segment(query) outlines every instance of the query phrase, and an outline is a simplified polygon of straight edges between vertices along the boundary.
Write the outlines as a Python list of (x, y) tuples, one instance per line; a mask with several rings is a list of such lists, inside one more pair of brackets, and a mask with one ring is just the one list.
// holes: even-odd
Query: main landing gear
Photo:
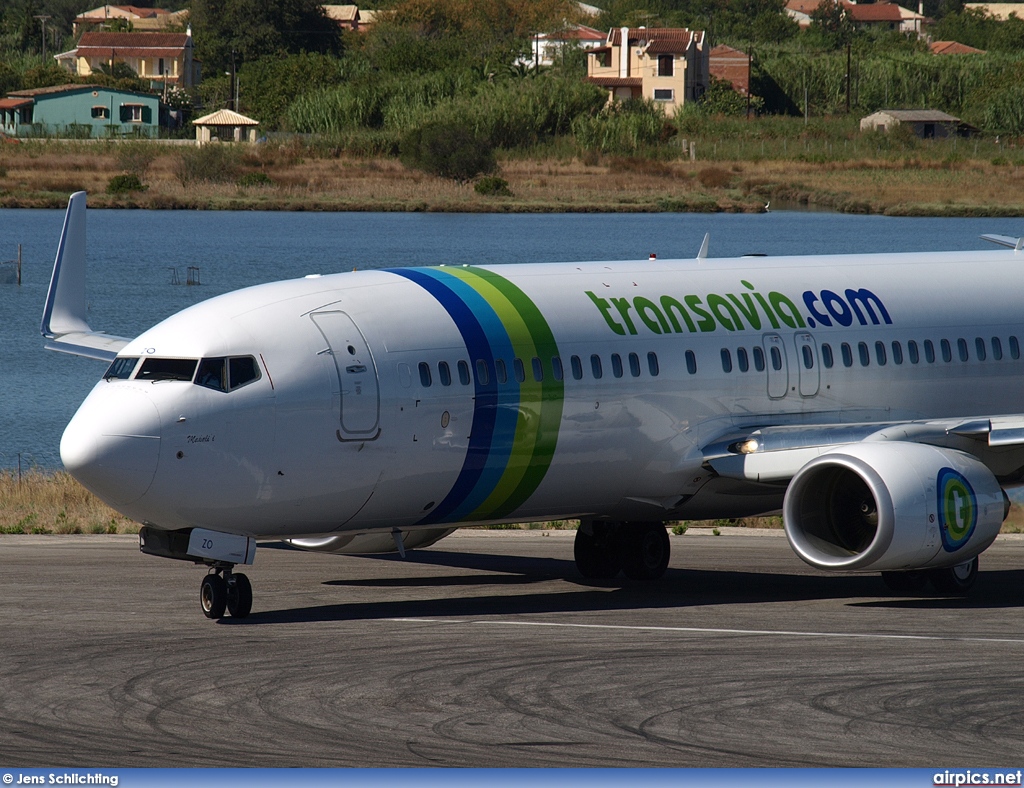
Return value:
[(235, 618), (245, 618), (251, 611), (253, 599), (252, 586), (246, 574), (232, 572), (233, 564), (215, 564), (203, 579), (200, 590), (200, 602), (204, 615), (211, 619), (220, 619), (225, 615), (225, 611)]
[(590, 579), (613, 579), (621, 572), (630, 580), (651, 581), (660, 578), (668, 566), (670, 555), (670, 542), (665, 526), (659, 522), (635, 522), (619, 523), (583, 521), (577, 531), (574, 547), (574, 555), (577, 568), (584, 577)]
[(896, 594), (914, 595), (921, 592), (929, 582), (939, 594), (952, 595), (965, 595), (971, 590), (977, 578), (980, 559), (976, 556), (970, 560), (952, 567), (898, 572), (881, 572), (882, 578), (887, 587)]

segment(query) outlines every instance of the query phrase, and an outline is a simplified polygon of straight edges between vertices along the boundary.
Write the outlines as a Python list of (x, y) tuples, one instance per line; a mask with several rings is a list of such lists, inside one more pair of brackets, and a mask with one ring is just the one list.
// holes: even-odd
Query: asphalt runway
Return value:
[(584, 583), (573, 569), (571, 532), (461, 532), (403, 560), (322, 555), (261, 546), (249, 574), (255, 589), (254, 613), (245, 620), (208, 621), (198, 608), (201, 567), (139, 554), (134, 536), (0, 536), (0, 766), (579, 766), (1019, 766), (1024, 723), (1024, 537), (1003, 537), (982, 557), (979, 583), (970, 599), (893, 597), (876, 576), (833, 576), (815, 572), (794, 557), (780, 533), (695, 533), (673, 538), (673, 561), (665, 577), (654, 585)]

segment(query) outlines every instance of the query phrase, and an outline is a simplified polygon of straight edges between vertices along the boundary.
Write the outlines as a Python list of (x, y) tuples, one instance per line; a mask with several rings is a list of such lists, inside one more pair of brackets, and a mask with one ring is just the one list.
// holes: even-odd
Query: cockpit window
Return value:
[(146, 358), (143, 362), (136, 376), (136, 380), (155, 381), (191, 381), (195, 372), (198, 361), (194, 359)]
[(200, 361), (194, 384), (224, 392), (237, 389), (260, 378), (259, 368), (254, 357), (249, 356), (225, 358), (208, 358)]
[(229, 359), (230, 375), (230, 385), (231, 391), (258, 379), (260, 375), (255, 359), (251, 356), (237, 357)]
[(205, 387), (221, 391), (227, 391), (228, 387), (227, 382), (227, 371), (226, 360), (223, 358), (202, 359), (199, 365), (198, 372), (195, 379), (195, 384)]
[(139, 359), (138, 357), (116, 357), (104, 375), (104, 380), (125, 380), (130, 378), (136, 366)]

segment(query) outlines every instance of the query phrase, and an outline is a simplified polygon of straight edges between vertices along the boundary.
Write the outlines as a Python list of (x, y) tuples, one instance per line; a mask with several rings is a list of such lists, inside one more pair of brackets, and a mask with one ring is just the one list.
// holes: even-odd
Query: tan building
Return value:
[(351, 30), (355, 31), (364, 30), (373, 24), (377, 11), (373, 10), (361, 9), (355, 5), (336, 5), (326, 4), (321, 6), (326, 16), (334, 21), (344, 30)]
[(188, 10), (173, 12), (159, 8), (141, 8), (129, 5), (107, 5), (81, 13), (75, 18), (73, 24), (73, 35), (77, 37), (82, 31), (99, 30), (116, 18), (129, 22), (133, 31), (161, 31), (173, 26), (187, 24)]
[(1020, 19), (1024, 20), (1024, 3), (1002, 2), (988, 2), (984, 3), (964, 3), (965, 10), (980, 10), (986, 14), (1002, 21), (1006, 21), (1012, 16), (1016, 16)]
[(191, 87), (200, 81), (199, 63), (193, 59), (193, 45), (191, 31), (184, 33), (135, 33), (88, 32), (83, 34), (76, 49), (56, 56), (57, 62), (80, 77), (87, 77), (100, 70), (102, 66), (109, 67), (118, 62), (125, 63), (140, 77), (149, 80), (153, 86)]
[(257, 139), (257, 133), (258, 121), (230, 110), (222, 109), (193, 121), (196, 131), (196, 142), (199, 147), (214, 142), (244, 142), (255, 143)]
[(705, 43), (705, 32), (679, 28), (620, 28), (609, 31), (605, 45), (591, 50), (588, 56), (588, 81), (608, 89), (610, 101), (642, 97), (662, 104), (667, 115), (674, 115), (687, 102), (699, 99), (707, 89), (709, 82), (709, 53)]

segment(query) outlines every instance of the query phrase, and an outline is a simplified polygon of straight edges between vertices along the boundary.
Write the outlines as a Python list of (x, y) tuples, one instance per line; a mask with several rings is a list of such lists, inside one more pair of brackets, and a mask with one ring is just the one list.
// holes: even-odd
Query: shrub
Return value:
[(274, 186), (273, 180), (262, 171), (255, 171), (244, 174), (237, 182), (238, 187), (259, 187)]
[(431, 122), (411, 131), (402, 138), (400, 145), (400, 159), (405, 166), (464, 183), (479, 174), (488, 174), (494, 172), (497, 166), (491, 145), (460, 124), (441, 122)]
[(718, 167), (708, 167), (701, 170), (698, 174), (697, 178), (700, 184), (706, 188), (723, 188), (728, 187), (734, 177), (726, 170)]
[(474, 186), (474, 190), (479, 194), (486, 196), (500, 196), (509, 197), (513, 196), (508, 183), (505, 179), (495, 176), (485, 176), (478, 181)]
[(134, 174), (122, 174), (112, 177), (108, 183), (106, 190), (107, 194), (122, 194), (146, 190), (147, 187), (143, 185), (138, 176)]
[(239, 153), (229, 146), (217, 144), (210, 144), (200, 147), (183, 149), (180, 153), (175, 168), (175, 175), (185, 188), (194, 182), (232, 182), (238, 177)]
[(156, 155), (156, 151), (152, 144), (139, 141), (121, 143), (116, 146), (115, 155), (115, 161), (119, 169), (128, 174), (137, 176), (141, 179), (145, 175)]

